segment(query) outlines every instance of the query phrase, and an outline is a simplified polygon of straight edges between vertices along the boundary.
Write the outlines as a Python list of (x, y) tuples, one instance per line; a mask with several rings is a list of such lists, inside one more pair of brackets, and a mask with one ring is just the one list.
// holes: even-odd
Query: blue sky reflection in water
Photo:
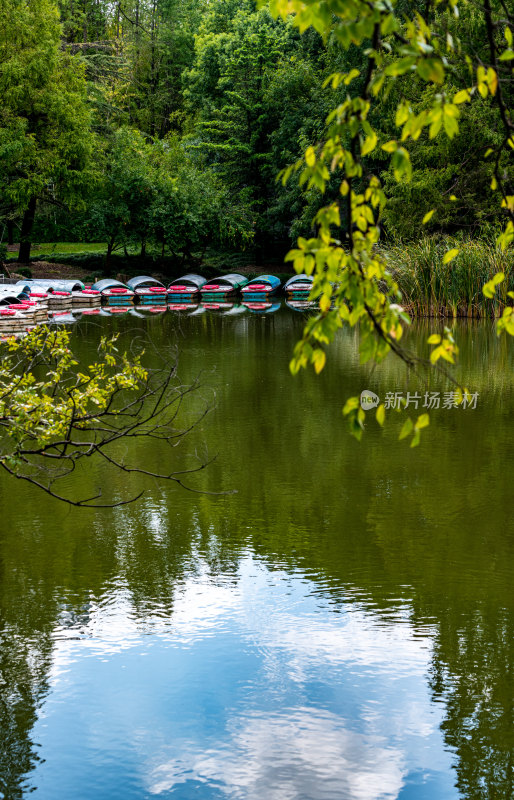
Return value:
[(158, 608), (139, 625), (124, 585), (115, 586), (87, 611), (87, 621), (56, 629), (50, 693), (33, 735), (43, 743), (44, 764), (37, 770), (38, 797), (56, 800), (63, 798), (215, 797), (288, 799), (293, 798), (354, 798), (360, 800), (454, 796), (449, 754), (444, 752), (439, 728), (443, 709), (431, 703), (425, 679), (431, 650), (430, 635), (415, 634), (408, 624), (379, 621), (357, 604), (343, 605), (337, 613), (307, 578), (279, 570), (272, 573), (249, 553), (242, 559), (237, 575), (212, 577), (199, 556), (196, 576), (184, 581), (171, 618), (160, 616)]
[[(355, 335), (341, 334), (322, 374), (291, 377), (286, 366), (304, 320), (300, 314), (282, 310), (271, 316), (204, 314), (187, 318), (169, 313), (158, 319), (113, 319), (78, 323), (74, 342), (80, 359), (93, 358), (100, 330), (149, 331), (158, 351), (178, 344), (180, 377), (185, 383), (203, 369), (205, 386), (196, 408), (216, 391), (216, 407), (194, 432), (186, 449), (152, 452), (160, 465), (193, 464), (187, 454), (206, 447), (219, 458), (194, 480), (198, 489), (238, 489), (234, 496), (193, 494), (149, 480), (142, 503), (112, 511), (70, 510), (14, 481), (0, 481), (3, 522), (0, 534), (0, 798), (21, 800), (34, 788), (33, 800), (139, 800), (152, 797), (197, 800), (511, 800), (513, 796), (514, 528), (511, 519), (514, 349), (495, 337), (491, 324), (457, 326), (464, 371), (480, 399), (476, 410), (435, 411), (421, 446), (415, 451), (397, 440), (397, 430), (370, 425), (361, 445), (348, 436), (340, 413), (344, 397), (368, 389), (381, 396), (415, 387), (394, 361), (375, 372), (357, 366)], [(130, 475), (109, 476), (98, 464), (95, 473), (70, 477), (70, 491), (94, 491), (100, 484), (114, 499), (141, 487)], [(409, 334), (418, 347), (429, 329), (420, 324)], [(132, 454), (144, 463), (149, 453), (136, 441)], [(449, 388), (432, 381), (431, 391)]]

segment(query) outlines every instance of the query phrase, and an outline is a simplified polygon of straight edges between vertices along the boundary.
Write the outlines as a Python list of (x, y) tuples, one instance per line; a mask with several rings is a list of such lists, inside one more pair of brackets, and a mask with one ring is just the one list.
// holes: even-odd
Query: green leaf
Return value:
[(376, 412), (376, 419), (378, 423), (381, 427), (383, 427), (385, 419), (385, 408), (384, 404), (380, 404), (377, 409)]
[(438, 346), (431, 352), (430, 357), (430, 362), (434, 365), (443, 354), (444, 350), (442, 346)]
[(359, 407), (359, 397), (354, 396), (347, 399), (342, 411), (343, 415), (346, 416)]
[(364, 156), (368, 154), (374, 150), (377, 144), (378, 138), (374, 130), (365, 140), (361, 148), (361, 155)]
[(426, 81), (430, 81), (436, 83), (443, 83), (445, 74), (443, 65), (440, 59), (434, 58), (427, 58), (418, 61), (417, 68), (418, 74)]
[(432, 209), (424, 215), (422, 222), (423, 225), (427, 224), (431, 219), (435, 213), (435, 209)]
[(442, 126), (443, 120), (443, 115), (441, 109), (435, 110), (431, 116), (431, 124), (429, 130), (429, 139), (435, 138), (439, 132)]
[(433, 334), (427, 339), (428, 344), (440, 344), (441, 342), (441, 336), (438, 334)]
[(452, 139), (457, 134), (459, 130), (459, 126), (457, 120), (452, 116), (446, 113), (445, 112), (443, 119), (444, 129), (448, 137), (448, 138)]
[(399, 147), (394, 153), (392, 159), (392, 165), (395, 177), (397, 181), (404, 179), (410, 182), (412, 175), (412, 167), (408, 151), (404, 147)]
[(413, 429), (413, 423), (411, 419), (407, 418), (403, 425), (399, 435), (399, 440), (401, 440), (405, 438), (410, 434)]
[(313, 167), (315, 165), (316, 161), (316, 156), (315, 152), (314, 147), (310, 146), (311, 147), (308, 147), (305, 153), (305, 160), (307, 164), (309, 167)]
[(354, 68), (344, 77), (344, 81), (345, 85), (349, 85), (353, 80), (355, 78), (359, 76), (361, 71), (355, 68)]
[(326, 362), (326, 355), (323, 349), (317, 348), (313, 353), (312, 360), (316, 374), (320, 373), (324, 367)]
[(395, 123), (397, 127), (401, 126), (406, 122), (409, 117), (410, 109), (405, 103), (401, 103), (397, 108), (396, 113)]
[(319, 306), (322, 313), (324, 313), (328, 312), (331, 306), (331, 299), (329, 295), (325, 294), (323, 294), (320, 299), (319, 302)]
[(420, 433), (419, 429), (415, 429), (415, 431), (412, 439), (410, 445), (411, 449), (419, 445), (420, 439)]
[(503, 272), (499, 272), (489, 281), (484, 285), (482, 290), (485, 297), (491, 299), (493, 298), (496, 291), (496, 287), (504, 280), (505, 276)]
[(385, 74), (391, 76), (398, 76), (404, 74), (408, 71), (414, 66), (416, 62), (416, 58), (413, 56), (407, 56), (396, 61), (388, 65), (385, 70)]
[(455, 94), (453, 98), (453, 104), (461, 104), (467, 102), (472, 98), (468, 89), (464, 89)]
[(300, 364), (298, 360), (299, 359), (294, 358), (290, 361), (289, 365), (289, 369), (291, 373), (293, 376), (297, 374), (299, 372), (300, 368)]
[(449, 263), (459, 254), (460, 250), (460, 248), (453, 248), (448, 251), (445, 254), (443, 258), (443, 264), (445, 265)]
[(421, 430), (429, 425), (430, 421), (429, 415), (427, 413), (423, 413), (425, 414), (420, 415), (415, 425), (416, 430)]

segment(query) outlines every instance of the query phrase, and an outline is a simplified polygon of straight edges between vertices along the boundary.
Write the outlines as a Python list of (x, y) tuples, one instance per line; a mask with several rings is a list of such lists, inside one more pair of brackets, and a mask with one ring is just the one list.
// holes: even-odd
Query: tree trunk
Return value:
[(115, 238), (113, 237), (109, 240), (108, 244), (107, 251), (105, 259), (105, 265), (106, 269), (110, 265), (111, 257), (113, 250), (115, 242)]
[(14, 243), (14, 222), (11, 220), (7, 220), (6, 225), (7, 225), (8, 245), (13, 245)]
[(158, 80), (157, 82), (156, 56), (155, 51), (156, 27), (156, 14), (157, 2), (154, 0), (152, 8), (151, 37), (151, 52), (150, 75), (150, 135), (154, 138), (156, 125), (155, 117), (156, 113), (155, 104), (155, 98)]
[(86, 43), (88, 42), (88, 17), (87, 0), (84, 0), (83, 33), (83, 42)]
[(34, 197), (30, 199), (27, 209), (24, 214), (21, 227), (20, 238), (20, 245), (18, 259), (18, 263), (28, 263), (30, 258), (31, 246), (31, 235), (34, 222), (37, 202), (37, 199)]

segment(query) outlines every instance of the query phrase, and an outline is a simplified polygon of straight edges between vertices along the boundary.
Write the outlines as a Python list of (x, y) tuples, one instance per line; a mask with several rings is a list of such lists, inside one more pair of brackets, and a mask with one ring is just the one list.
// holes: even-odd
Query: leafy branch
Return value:
[(211, 405), (206, 402), (189, 425), (180, 424), (181, 413), (187, 400), (200, 389), (199, 379), (186, 386), (178, 384), (176, 360), (163, 360), (159, 367), (150, 369), (143, 366), (144, 351), (139, 345), (136, 353), (118, 352), (118, 335), (99, 340), (99, 360), (82, 370), (70, 348), (70, 334), (65, 330), (39, 327), (20, 339), (10, 338), (4, 342), (0, 370), (0, 465), (8, 474), (24, 480), (57, 499), (77, 507), (116, 507), (133, 502), (142, 496), (143, 491), (117, 501), (102, 502), (102, 490), (83, 498), (69, 497), (57, 488), (86, 458), (105, 463), (112, 471), (141, 475), (169, 481), (191, 491), (198, 491), (187, 483), (187, 477), (204, 470), (213, 459), (195, 456), (196, 463), (191, 468), (178, 470), (151, 469), (125, 460), (118, 455), (119, 445), (138, 439), (151, 440), (172, 448), (177, 446), (210, 411)]
[[(434, 4), (427, 2), (424, 15), (417, 11), (401, 14), (393, 5), (382, 0), (355, 0), (342, 4), (334, 0), (307, 2), (300, 0), (271, 0), (270, 9), (274, 17), (293, 15), (294, 24), (303, 32), (312, 26), (325, 40), (335, 40), (345, 51), (351, 46), (361, 47), (366, 58), (366, 69), (335, 73), (324, 82), (335, 90), (347, 87), (346, 97), (327, 117), (324, 137), (316, 147), (308, 147), (304, 156), (281, 173), (283, 184), (296, 172), (305, 190), (317, 190), (321, 197), (338, 182), (340, 198), (322, 206), (315, 216), (316, 237), (298, 239), (297, 247), (286, 256), (298, 273), (304, 272), (314, 277), (311, 298), (318, 301), (319, 312), (307, 321), (302, 339), (297, 343), (290, 366), (293, 373), (311, 363), (319, 373), (326, 363), (325, 348), (343, 324), (360, 327), (360, 363), (382, 361), (391, 351), (413, 369), (436, 369), (456, 385), (461, 403), (470, 395), (441, 364), (453, 365), (459, 350), (449, 329), (428, 339), (433, 348), (428, 360), (406, 351), (401, 344), (404, 327), (411, 321), (401, 305), (401, 292), (378, 248), (380, 225), (387, 199), (378, 176), (369, 171), (369, 164), (383, 161), (380, 151), (389, 156), (391, 169), (398, 184), (411, 181), (413, 171), (407, 145), (424, 135), (431, 139), (444, 135), (450, 140), (459, 134), (460, 106), (475, 97), (495, 99), (505, 134), (503, 143), (486, 154), (496, 153), (495, 177), (490, 188), (499, 189), (508, 220), (496, 243), (505, 251), (514, 239), (514, 200), (500, 171), (500, 157), (505, 149), (513, 151), (512, 122), (502, 82), (512, 86), (512, 39), (512, 20), (493, 19), (490, 0), (479, 6), (489, 41), (489, 64), (473, 53), (464, 56), (473, 83), (450, 93), (450, 77), (455, 80), (453, 56), (462, 57), (462, 42), (452, 36), (450, 21), (459, 19), (458, 0), (439, 0)], [(403, 79), (432, 87), (426, 107), (416, 114), (400, 90), (395, 116), (398, 137), (385, 142), (370, 120), (373, 104), (398, 90)], [(356, 398), (350, 398), (343, 409), (353, 435), (361, 439), (366, 415)], [(497, 329), (514, 333), (511, 308), (506, 308)], [(427, 425), (423, 417), (423, 424), (412, 423), (407, 433), (414, 432), (411, 445), (419, 442), (419, 431)], [(498, 274), (483, 290), (491, 298), (503, 276)], [(449, 264), (460, 252), (458, 247), (446, 251), (442, 263)], [(503, 25), (507, 49), (499, 48), (496, 32)], [(375, 417), (382, 426), (386, 410), (380, 406)], [(422, 224), (428, 224), (435, 210), (426, 213)]]

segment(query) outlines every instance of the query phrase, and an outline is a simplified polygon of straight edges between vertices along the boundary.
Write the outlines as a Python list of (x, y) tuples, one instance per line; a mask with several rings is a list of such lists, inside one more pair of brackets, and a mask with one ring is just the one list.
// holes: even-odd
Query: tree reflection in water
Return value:
[[(268, 569), (303, 576), (338, 615), (341, 609), (361, 608), (376, 621), (404, 625), (434, 642), (428, 683), (434, 701), (444, 706), (444, 742), (452, 750), (460, 795), (471, 800), (510, 800), (513, 796), (513, 693), (514, 604), (509, 567), (513, 562), (514, 541), (508, 505), (513, 460), (510, 433), (512, 358), (484, 327), (461, 333), (462, 356), (469, 366), (482, 394), (475, 416), (438, 417), (428, 444), (413, 453), (397, 443), (393, 432), (369, 432), (362, 446), (348, 439), (340, 420), (341, 397), (364, 387), (381, 393), (405, 380), (394, 368), (373, 377), (349, 366), (355, 342), (348, 336), (335, 346), (334, 365), (318, 378), (305, 375), (295, 382), (276, 364), (286, 364), (296, 334), (287, 315), (278, 313), (271, 318), (161, 320), (153, 336), (181, 336), (186, 373), (212, 361), (217, 371), (208, 379), (219, 388), (218, 409), (200, 433), (221, 456), (200, 480), (199, 488), (238, 488), (238, 494), (230, 498), (192, 497), (151, 485), (148, 502), (132, 509), (84, 512), (65, 509), (10, 482), (1, 484), (3, 517), (0, 539), (0, 782), (4, 800), (20, 799), (30, 783), (30, 769), (38, 766), (38, 743), (33, 741), (33, 728), (48, 691), (56, 633), (79, 637), (88, 626), (90, 615), (115, 588), (122, 585), (130, 619), (149, 633), (155, 616), (172, 626), (178, 597), (202, 565), (214, 587), (222, 579), (236, 590), (241, 561), (249, 553)], [(273, 424), (255, 425), (255, 418), (271, 420)], [(94, 346), (83, 336), (81, 348)]]

